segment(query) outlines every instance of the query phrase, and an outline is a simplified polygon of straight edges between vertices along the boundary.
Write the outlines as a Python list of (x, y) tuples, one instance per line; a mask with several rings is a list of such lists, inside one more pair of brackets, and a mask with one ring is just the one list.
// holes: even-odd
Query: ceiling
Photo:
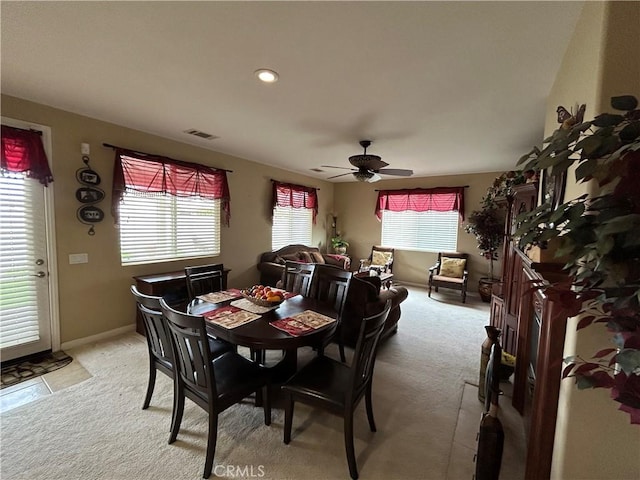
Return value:
[[(392, 168), (413, 169), (417, 177), (513, 169), (518, 157), (543, 139), (546, 99), (584, 2), (2, 2), (1, 35), (2, 93), (322, 179), (345, 172), (335, 169), (310, 170), (325, 165), (348, 167), (348, 157), (362, 152), (358, 140), (373, 140), (369, 153), (380, 155)], [(273, 68), (281, 76), (276, 84), (262, 84), (253, 74), (259, 68)], [(220, 137), (209, 141), (182, 132), (192, 128)], [(354, 181), (351, 174), (331, 181)]]

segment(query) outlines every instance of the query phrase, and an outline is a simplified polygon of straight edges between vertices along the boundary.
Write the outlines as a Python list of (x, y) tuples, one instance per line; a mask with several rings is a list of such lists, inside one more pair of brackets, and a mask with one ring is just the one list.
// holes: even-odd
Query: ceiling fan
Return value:
[(337, 175), (327, 178), (332, 179), (351, 174), (360, 182), (366, 182), (370, 183), (378, 181), (382, 178), (379, 174), (398, 176), (412, 176), (414, 171), (406, 169), (395, 169), (383, 168), (389, 165), (376, 155), (367, 154), (367, 148), (373, 143), (369, 140), (362, 140), (358, 143), (365, 149), (363, 154), (354, 155), (349, 157), (349, 161), (355, 168), (322, 165), (322, 167), (329, 168), (335, 168), (351, 170), (351, 172)]

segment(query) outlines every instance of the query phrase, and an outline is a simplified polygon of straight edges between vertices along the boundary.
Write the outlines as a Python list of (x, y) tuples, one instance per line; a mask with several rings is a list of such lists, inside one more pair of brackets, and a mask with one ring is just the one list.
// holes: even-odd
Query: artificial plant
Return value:
[(563, 378), (573, 377), (579, 388), (608, 388), (622, 410), (630, 414), (631, 423), (640, 424), (640, 188), (637, 183), (640, 176), (640, 113), (636, 97), (628, 95), (611, 98), (611, 106), (621, 113), (604, 113), (591, 120), (573, 125), (565, 123), (544, 141), (544, 149), (535, 148), (519, 160), (528, 169), (550, 169), (551, 176), (561, 174), (576, 163), (575, 176), (577, 182), (593, 181), (598, 188), (597, 193), (569, 200), (555, 209), (548, 202), (516, 219), (521, 224), (516, 232), (522, 249), (531, 244), (544, 247), (549, 240), (556, 238), (559, 245), (555, 256), (569, 258), (564, 267), (569, 282), (545, 287), (546, 293), (565, 307), (569, 316), (582, 315), (576, 328), (581, 329), (596, 323), (604, 323), (612, 335), (613, 345), (594, 353), (592, 358), (573, 356), (564, 359)]

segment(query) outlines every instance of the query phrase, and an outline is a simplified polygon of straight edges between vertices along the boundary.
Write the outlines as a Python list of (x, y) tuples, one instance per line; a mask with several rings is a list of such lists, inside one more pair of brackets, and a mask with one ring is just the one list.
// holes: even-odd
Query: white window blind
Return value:
[(311, 245), (312, 237), (312, 216), (313, 212), (311, 209), (303, 208), (284, 207), (276, 206), (273, 212), (272, 241), (272, 249), (275, 250), (290, 244), (296, 244)]
[(384, 209), (382, 213), (382, 245), (407, 250), (436, 252), (443, 251), (457, 251), (458, 224), (459, 213), (455, 211), (445, 212), (430, 211), (418, 212), (409, 210), (397, 212)]
[(46, 288), (46, 284), (34, 275), (35, 271), (34, 259), (37, 258), (37, 252), (46, 251), (46, 235), (43, 222), (36, 222), (30, 212), (44, 211), (44, 196), (35, 190), (45, 188), (36, 181), (23, 178), (19, 173), (11, 177), (0, 176), (0, 303), (1, 307), (0, 324), (0, 347), (4, 348), (40, 340), (38, 317), (39, 311), (38, 298), (47, 299), (46, 295), (37, 296), (39, 289)]
[(173, 260), (206, 256), (215, 256), (220, 254), (220, 216), (221, 200), (206, 199), (197, 196), (189, 197), (177, 197), (169, 194), (147, 193), (131, 191), (124, 194), (123, 201), (119, 206), (120, 212), (120, 241), (122, 265), (161, 262)]

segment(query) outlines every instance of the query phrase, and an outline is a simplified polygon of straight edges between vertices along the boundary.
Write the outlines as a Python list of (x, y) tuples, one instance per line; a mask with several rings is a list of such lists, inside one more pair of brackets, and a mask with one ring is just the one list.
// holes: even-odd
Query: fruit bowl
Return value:
[[(284, 301), (284, 297), (283, 293), (279, 290), (271, 289), (269, 287), (265, 287), (259, 285), (241, 291), (242, 296), (253, 303), (260, 306), (267, 307), (272, 307), (280, 305)], [(274, 292), (279, 300), (269, 300), (266, 298), (261, 298), (265, 295), (264, 292)]]

